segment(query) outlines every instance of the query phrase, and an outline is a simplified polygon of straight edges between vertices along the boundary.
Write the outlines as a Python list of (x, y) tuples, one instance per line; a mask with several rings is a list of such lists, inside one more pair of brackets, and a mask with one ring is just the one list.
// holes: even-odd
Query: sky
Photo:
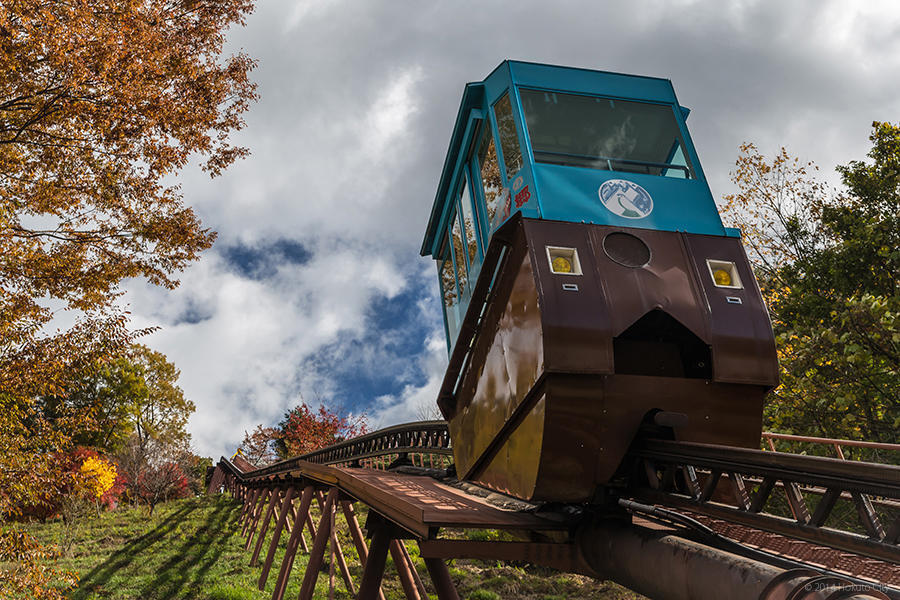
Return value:
[(768, 156), (784, 145), (792, 155), (818, 163), (824, 180), (837, 185), (834, 166), (865, 158), (872, 120), (897, 121), (900, 114), (900, 3), (816, 0), (707, 2), (667, 0), (517, 2), (406, 0), (261, 0), (245, 27), (229, 32), (229, 53), (243, 49), (259, 62), (253, 74), (261, 98), (246, 115), (246, 128), (232, 138), (253, 154), (214, 180), (193, 166), (178, 177), (186, 201), (219, 236), (213, 248), (181, 275), (181, 287), (171, 292), (134, 279), (126, 287), (134, 327), (159, 326), (160, 330), (139, 340), (164, 354), (181, 370), (180, 386), (197, 408), (188, 425), (196, 452), (213, 457), (233, 453), (248, 429), (277, 423), (285, 411), (301, 402), (366, 415), (371, 429), (406, 422), (431, 414), (447, 360), (434, 263), (419, 250), (465, 82), (481, 80), (505, 58), (670, 78), (681, 104), (693, 110), (687, 124), (716, 200), (733, 189), (729, 179), (741, 142), (752, 141)]

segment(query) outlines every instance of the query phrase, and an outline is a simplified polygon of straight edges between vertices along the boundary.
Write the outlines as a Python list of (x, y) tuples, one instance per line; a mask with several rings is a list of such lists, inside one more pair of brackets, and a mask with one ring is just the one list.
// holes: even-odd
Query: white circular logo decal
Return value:
[(630, 181), (618, 179), (613, 179), (605, 182), (599, 187), (598, 194), (605, 207), (616, 215), (626, 218), (637, 219), (646, 217), (653, 211), (653, 201), (651, 196), (643, 187)]

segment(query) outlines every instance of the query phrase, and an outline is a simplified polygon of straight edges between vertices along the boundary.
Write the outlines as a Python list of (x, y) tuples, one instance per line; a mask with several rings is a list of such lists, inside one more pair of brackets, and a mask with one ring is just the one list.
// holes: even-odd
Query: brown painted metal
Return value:
[(310, 553), (299, 596), (299, 600), (311, 600), (313, 595), (317, 578), (324, 559), (325, 547), (328, 541), (331, 528), (332, 509), (338, 494), (338, 489), (334, 487), (329, 490), (323, 509)]
[(211, 476), (207, 490), (207, 494), (211, 495), (218, 492), (220, 487), (225, 483), (225, 473), (223, 468), (217, 465), (213, 471), (212, 478)]
[(242, 525), (244, 519), (246, 514), (249, 509), (249, 504), (245, 496), (246, 494), (246, 486), (240, 485), (238, 487), (238, 500), (242, 502), (241, 512), (240, 512), (237, 524)]
[[(339, 541), (335, 532), (335, 513), (337, 508), (336, 503), (333, 503), (330, 510), (332, 511), (331, 520), (330, 544), (329, 545), (332, 556), (332, 561), (329, 568), (333, 567), (333, 561), (336, 560), (346, 587), (351, 594), (355, 594), (353, 581)], [(326, 500), (320, 490), (316, 490), (316, 495), (320, 508), (323, 513), (326, 509)], [(308, 516), (308, 525), (311, 531), (311, 535), (315, 536), (315, 530), (311, 518)]]
[[(779, 570), (761, 571), (754, 562), (706, 547), (699, 553), (695, 547), (678, 542), (671, 529), (651, 531), (625, 524), (584, 522), (575, 543), (570, 542), (573, 524), (498, 508), (430, 478), (382, 471), (299, 464), (297, 475), (312, 481), (330, 481), (346, 495), (340, 500), (356, 544), (363, 539), (347, 497), (362, 498), (371, 506), (368, 527), (373, 534), (372, 547), (377, 547), (381, 535), (385, 553), (392, 550), (391, 538), (419, 538), (421, 556), (426, 559), (470, 557), (494, 560), (522, 560), (562, 570), (612, 578), (645, 594), (655, 593), (660, 581), (671, 583), (670, 598), (689, 598), (695, 589), (678, 587), (686, 578), (720, 592), (731, 578), (763, 573), (771, 581)], [(651, 440), (635, 446), (631, 453), (637, 461), (655, 461), (647, 471), (660, 478), (657, 487), (649, 490), (665, 501), (669, 489), (682, 480), (691, 480), (688, 469), (679, 474), (676, 469), (686, 457), (707, 459), (696, 463), (692, 484), (681, 488), (682, 500), (695, 503), (701, 487), (698, 474), (714, 466), (721, 474), (715, 487), (730, 490), (733, 497), (741, 473), (745, 492), (767, 477), (782, 482), (785, 468), (803, 482), (808, 479), (824, 482), (848, 493), (891, 493), (900, 486), (894, 467), (740, 449)], [(482, 542), (436, 539), (439, 529), (445, 527), (517, 529), (530, 533), (532, 539), (556, 539), (560, 542)], [(385, 559), (373, 565), (374, 550), (367, 556), (359, 597), (377, 597), (377, 588), (371, 588), (373, 578), (382, 579)], [(312, 554), (324, 561), (324, 547), (332, 532), (333, 518), (327, 528), (320, 522)], [(314, 491), (310, 488), (305, 510), (298, 511), (294, 532), (301, 535)], [(292, 565), (299, 541), (292, 533), (293, 546), (284, 556)], [(733, 600), (745, 600), (755, 589), (751, 586), (749, 591), (729, 592)], [(422, 593), (410, 571), (405, 587)], [(614, 544), (605, 551), (615, 556), (598, 556), (596, 545)], [(745, 518), (761, 517), (747, 510), (730, 509)], [(640, 497), (646, 492), (638, 488), (622, 491)], [(395, 564), (411, 566), (405, 557), (394, 557)], [(756, 464), (763, 470), (748, 474), (745, 470)], [(886, 529), (892, 536), (898, 526), (892, 521)], [(749, 498), (751, 508), (757, 503), (758, 491)], [(282, 573), (288, 573), (291, 567), (282, 562)], [(340, 565), (336, 551), (331, 564)], [(275, 589), (286, 587), (286, 576)], [(333, 512), (325, 509), (323, 519)]]
[(419, 594), (424, 600), (428, 600), (428, 594), (423, 582), (407, 549), (406, 545), (401, 540), (399, 543), (399, 547), (404, 559), (408, 565), (414, 582)]
[(269, 547), (258, 582), (258, 588), (260, 591), (264, 590), (267, 579), (280, 539), (281, 533), (287, 520), (288, 508), (292, 505), (295, 489), (291, 484), (286, 490), (281, 502), (279, 514)]
[[(782, 588), (775, 594), (772, 590), (784, 576), (785, 570), (753, 561), (672, 535), (669, 531), (648, 529), (616, 521), (608, 520), (594, 523), (584, 528), (579, 534), (579, 547), (586, 561), (593, 569), (596, 576), (611, 579), (639, 593), (657, 600), (719, 600), (725, 595), (731, 600), (797, 600), (801, 598), (844, 598), (857, 600), (888, 597), (879, 592), (855, 591), (847, 580), (829, 577), (824, 581), (822, 575), (813, 571), (805, 574), (801, 585)], [(831, 585), (845, 586), (846, 592), (838, 596), (824, 595), (794, 595), (808, 585), (807, 590), (816, 590), (816, 584), (827, 581)]]
[(267, 504), (271, 505), (272, 497), (274, 491), (273, 487), (264, 490), (250, 524), (245, 545), (245, 550), (249, 550), (252, 544), (256, 530), (264, 512)]
[(387, 556), (391, 539), (388, 523), (381, 523), (373, 529), (372, 540), (364, 569), (357, 600), (374, 600), (380, 596), (381, 584), (385, 568)]
[(278, 577), (273, 591), (272, 600), (282, 600), (290, 573), (295, 557), (298, 544), (298, 538), (303, 529), (303, 522), (309, 510), (313, 494), (313, 486), (307, 486), (302, 493), (300, 506), (293, 526), (293, 530), (288, 542), (282, 562)]
[(460, 600), (458, 593), (450, 575), (449, 571), (444, 561), (439, 558), (424, 558), (424, 561), (438, 596), (438, 600)]
[(402, 542), (394, 538), (389, 544), (389, 548), (392, 559), (407, 600), (422, 600), (412, 574), (412, 568), (410, 564), (407, 560), (401, 548)]
[[(297, 514), (296, 507), (292, 504), (289, 508), (289, 519), (286, 525), (289, 533), (293, 533), (293, 523), (296, 522)], [(301, 542), (303, 539), (301, 535)], [(304, 552), (305, 550), (305, 546), (304, 544)]]
[[(654, 462), (653, 473), (690, 464), (693, 472), (708, 471), (700, 497), (688, 494), (659, 480), (644, 487), (636, 477), (632, 479), (629, 495), (647, 502), (688, 509), (717, 518), (875, 559), (900, 564), (900, 550), (895, 539), (887, 536), (870, 498), (877, 497), (884, 506), (896, 506), (900, 498), (900, 467), (814, 456), (804, 456), (750, 449), (732, 448), (658, 440), (646, 440), (634, 446), (630, 452), (635, 459)], [(842, 496), (852, 500), (856, 506), (860, 524), (869, 534), (868, 538), (854, 533), (823, 527), (838, 499)], [(748, 509), (734, 493), (719, 493), (729, 489), (717, 475), (722, 472), (739, 472), (749, 481), (760, 482)], [(766, 503), (776, 485), (783, 489), (794, 518), (789, 519), (765, 512)], [(803, 491), (822, 494), (811, 516)]]
[[(839, 452), (841, 447), (858, 447), (876, 449), (888, 450), (900, 452), (900, 444), (896, 444), (855, 440), (837, 439), (776, 433), (772, 432), (763, 432), (761, 436), (769, 442), (772, 440), (780, 440), (800, 442), (815, 443), (832, 446)], [(775, 451), (774, 444), (770, 444), (770, 448)], [(839, 458), (843, 458), (842, 454)]]
[[(454, 363), (465, 360), (458, 341), (438, 401), (450, 423), (456, 467), (461, 477), (527, 500), (581, 502), (590, 500), (598, 485), (609, 481), (646, 416), (658, 410), (689, 415), (685, 424), (674, 431), (678, 440), (757, 447), (761, 430), (762, 397), (778, 381), (773, 336), (762, 300), (739, 240), (732, 238), (514, 218), (493, 236), (493, 243), (509, 246), (457, 390)], [(649, 316), (677, 329), (696, 348), (710, 347), (705, 366), (683, 365), (678, 344), (647, 341), (628, 329)], [(625, 231), (642, 239), (651, 248), (651, 262), (640, 268), (625, 267), (610, 259), (602, 248), (606, 234)], [(577, 248), (582, 275), (552, 274), (545, 248), (549, 246)], [(705, 261), (709, 258), (735, 262), (744, 289), (715, 288)], [(478, 320), (482, 303), (473, 299), (465, 321)]]
[(244, 510), (241, 518), (239, 522), (242, 526), (241, 537), (245, 536), (248, 525), (256, 506), (256, 503), (263, 491), (263, 488), (255, 488), (244, 505)]
[(308, 463), (302, 466), (304, 477), (337, 485), (354, 498), (364, 498), (371, 508), (411, 532), (426, 538), (432, 527), (459, 527), (493, 529), (544, 530), (565, 530), (565, 525), (555, 521), (540, 518), (532, 514), (501, 510), (463, 492), (430, 478), (374, 469), (332, 467)]
[[(368, 558), (368, 549), (361, 529), (358, 522), (353, 506), (353, 501), (342, 500), (340, 503), (352, 538), (357, 550), (361, 565), (365, 568)], [(377, 596), (379, 600), (385, 600), (380, 585)]]
[(238, 454), (231, 459), (231, 463), (243, 473), (248, 473), (252, 471), (256, 471), (257, 467)]
[(900, 589), (900, 565), (883, 561), (867, 560), (858, 555), (762, 530), (748, 527), (692, 511), (681, 509), (680, 513), (692, 518), (723, 536), (746, 545), (763, 549), (771, 553), (803, 563), (826, 568), (833, 573), (847, 573), (863, 581), (878, 582)]
[(269, 504), (262, 522), (259, 533), (250, 562), (250, 566), (257, 566), (259, 555), (265, 540), (265, 536), (270, 522), (276, 507), (281, 505), (282, 496), (282, 492), (281, 488), (275, 488), (272, 492)]
[(249, 532), (250, 528), (257, 518), (260, 512), (261, 508), (265, 503), (269, 490), (268, 488), (261, 488), (251, 503), (250, 509), (244, 523), (244, 527), (242, 533), (245, 537)]

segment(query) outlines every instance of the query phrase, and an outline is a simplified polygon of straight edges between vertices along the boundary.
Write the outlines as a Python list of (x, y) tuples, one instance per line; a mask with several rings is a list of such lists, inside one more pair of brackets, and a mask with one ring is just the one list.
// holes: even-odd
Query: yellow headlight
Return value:
[(558, 256), (553, 259), (552, 264), (552, 268), (554, 272), (559, 273), (572, 273), (572, 267), (570, 261), (563, 257)]
[(713, 275), (715, 283), (720, 286), (731, 286), (733, 281), (729, 272), (723, 269), (718, 269), (714, 271)]

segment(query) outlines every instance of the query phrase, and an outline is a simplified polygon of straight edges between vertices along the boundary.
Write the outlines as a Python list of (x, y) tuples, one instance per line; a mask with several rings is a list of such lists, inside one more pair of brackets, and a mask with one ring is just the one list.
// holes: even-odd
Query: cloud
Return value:
[(650, 0), (491, 3), (464, 1), (450, 3), (352, 2), (260, 2), (245, 28), (230, 31), (229, 47), (257, 57), (260, 100), (247, 115), (247, 128), (234, 140), (251, 148), (253, 155), (212, 181), (193, 168), (182, 174), (182, 189), (206, 225), (219, 232), (218, 244), (184, 274), (182, 287), (171, 293), (132, 281), (127, 288), (136, 326), (163, 326), (145, 342), (169, 356), (182, 370), (182, 387), (199, 408), (190, 425), (198, 451), (216, 456), (232, 451), (246, 429), (275, 421), (302, 396), (368, 411), (374, 423), (387, 425), (415, 417), (420, 403), (434, 402), (446, 360), (434, 265), (417, 255), (465, 82), (483, 79), (502, 59), (511, 58), (671, 78), (682, 103), (692, 108), (690, 131), (716, 198), (732, 189), (728, 177), (741, 141), (755, 141), (765, 153), (784, 145), (804, 159), (816, 159), (827, 176), (835, 165), (865, 156), (870, 121), (900, 115), (900, 67), (900, 5), (887, 3), (741, 1), (732, 3)]

